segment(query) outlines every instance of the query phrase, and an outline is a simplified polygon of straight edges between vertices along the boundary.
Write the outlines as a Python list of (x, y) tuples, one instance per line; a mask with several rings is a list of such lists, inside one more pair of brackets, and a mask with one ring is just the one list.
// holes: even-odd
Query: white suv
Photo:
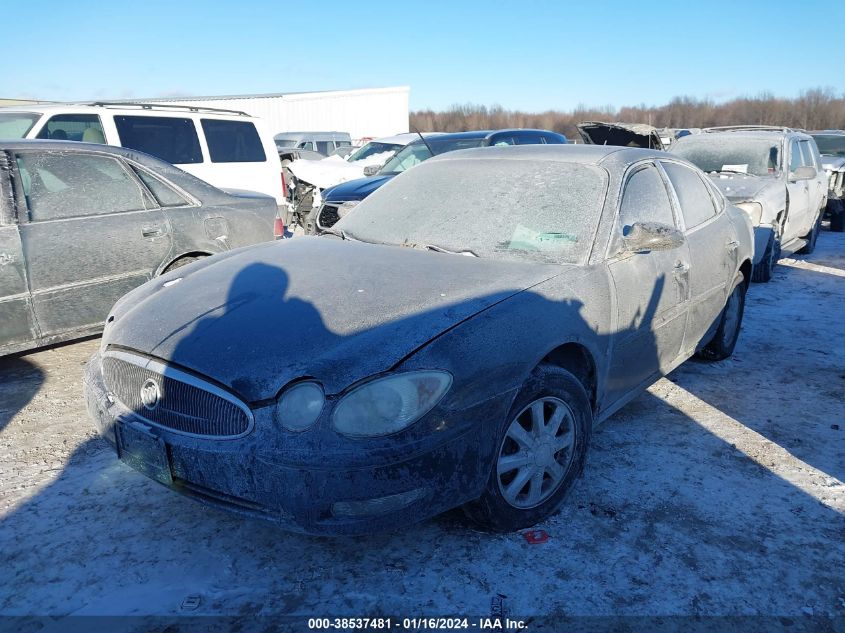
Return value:
[(279, 205), (283, 205), (285, 197), (282, 184), (281, 165), (273, 138), (261, 120), (237, 111), (197, 107), (139, 103), (97, 102), (86, 104), (40, 104), (0, 108), (0, 139), (31, 138), (80, 141), (113, 145), (138, 150), (169, 162), (221, 189), (254, 191), (274, 197)]

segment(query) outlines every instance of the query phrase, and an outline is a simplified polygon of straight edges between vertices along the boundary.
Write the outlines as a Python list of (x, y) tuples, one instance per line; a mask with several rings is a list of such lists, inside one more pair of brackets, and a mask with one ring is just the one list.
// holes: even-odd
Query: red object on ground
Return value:
[(549, 536), (547, 532), (543, 530), (530, 530), (523, 533), (525, 540), (530, 544), (538, 544), (548, 542)]

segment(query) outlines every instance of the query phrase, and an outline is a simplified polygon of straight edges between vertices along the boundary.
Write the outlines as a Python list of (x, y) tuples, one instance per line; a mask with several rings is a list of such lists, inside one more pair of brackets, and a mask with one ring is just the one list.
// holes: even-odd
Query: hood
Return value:
[(758, 200), (769, 195), (772, 191), (783, 189), (783, 184), (776, 177), (738, 175), (730, 174), (708, 174), (711, 180), (724, 195), (732, 202), (741, 202), (749, 200)]
[(834, 171), (845, 171), (845, 157), (826, 155), (822, 155), (822, 165), (825, 170)]
[(361, 178), (340, 184), (324, 191), (322, 196), (323, 202), (340, 202), (362, 200), (395, 176), (397, 174), (385, 174), (365, 178)]
[(576, 126), (585, 144), (605, 145), (631, 147), (661, 150), (665, 149), (657, 129), (652, 126), (643, 124), (613, 123), (591, 121), (580, 123)]
[(104, 333), (103, 346), (120, 346), (161, 358), (215, 380), (251, 403), (273, 398), (284, 385), (297, 378), (312, 377), (320, 381), (328, 394), (337, 393), (359, 379), (387, 370), (442, 333), (491, 306), (562, 272), (562, 266), (488, 260), (405, 248), (358, 243), (331, 238), (303, 237), (293, 240), (263, 244), (212, 257), (157, 278), (127, 295), (116, 305)]
[(351, 162), (337, 156), (325, 158), (321, 160), (307, 160), (301, 159), (291, 162), (288, 166), (289, 171), (298, 179), (321, 189), (325, 189), (344, 182), (362, 178), (366, 167), (374, 165), (380, 166), (387, 162), (392, 156), (394, 152), (382, 152), (357, 161)]

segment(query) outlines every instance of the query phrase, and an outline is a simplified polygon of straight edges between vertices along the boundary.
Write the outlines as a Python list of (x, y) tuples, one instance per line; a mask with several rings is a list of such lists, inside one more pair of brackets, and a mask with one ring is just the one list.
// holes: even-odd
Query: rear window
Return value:
[(24, 138), (41, 115), (34, 113), (0, 113), (0, 139), (15, 139)]
[(190, 118), (116, 115), (114, 119), (122, 146), (144, 152), (174, 164), (187, 164), (202, 163), (203, 159), (194, 122)]
[(247, 122), (210, 119), (202, 119), (201, 123), (209, 150), (211, 161), (215, 163), (242, 162), (266, 162), (266, 156), (259, 136), (253, 123)]

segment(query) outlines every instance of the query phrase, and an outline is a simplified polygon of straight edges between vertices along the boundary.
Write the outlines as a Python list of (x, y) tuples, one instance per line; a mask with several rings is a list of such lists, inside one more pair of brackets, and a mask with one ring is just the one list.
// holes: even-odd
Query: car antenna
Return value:
[(430, 152), (432, 157), (436, 155), (432, 148), (428, 143), (426, 139), (416, 127), (410, 124), (410, 126), (416, 134), (417, 133), (420, 138)]

